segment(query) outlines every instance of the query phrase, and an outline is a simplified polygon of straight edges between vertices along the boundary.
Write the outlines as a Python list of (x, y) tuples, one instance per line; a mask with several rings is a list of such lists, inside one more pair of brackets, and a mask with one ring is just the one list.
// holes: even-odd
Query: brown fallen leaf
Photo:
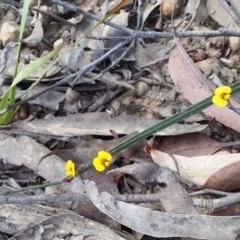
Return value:
[(228, 206), (224, 208), (219, 209), (213, 212), (211, 215), (218, 216), (239, 216), (240, 214), (240, 203), (235, 203), (237, 204), (233, 204)]
[(159, 144), (155, 143), (153, 148), (160, 151), (169, 152), (173, 154), (189, 157), (208, 155), (210, 155), (214, 153), (218, 150), (226, 145), (225, 143), (221, 143), (214, 140), (205, 136), (205, 135), (198, 133), (188, 133), (190, 134), (186, 134), (175, 136), (171, 136), (165, 137), (163, 141)]
[(240, 153), (235, 154), (213, 155), (202, 156), (192, 157), (187, 157), (176, 155), (170, 155), (166, 153), (153, 149), (152, 148), (150, 152), (152, 158), (154, 162), (162, 166), (166, 166), (175, 171), (177, 171), (177, 165), (179, 170), (179, 174), (183, 177), (193, 182), (198, 185), (202, 186), (205, 188), (211, 188), (219, 190), (223, 190), (228, 191), (238, 189), (240, 188), (240, 181), (239, 177), (240, 173)]
[[(174, 83), (179, 92), (183, 94), (186, 99), (193, 104), (195, 104), (204, 99), (210, 96), (212, 93), (209, 88), (215, 89), (210, 83), (201, 73), (196, 67), (191, 60), (185, 53), (185, 57), (181, 54), (178, 48), (175, 48), (172, 52), (170, 56), (168, 64), (169, 68), (169, 72)], [(202, 111), (212, 118), (214, 118), (218, 121), (227, 126), (239, 132), (240, 132), (240, 117), (238, 114), (226, 107), (221, 108), (214, 105)], [(240, 104), (239, 104), (231, 98), (230, 103), (236, 107), (236, 108), (240, 108)]]

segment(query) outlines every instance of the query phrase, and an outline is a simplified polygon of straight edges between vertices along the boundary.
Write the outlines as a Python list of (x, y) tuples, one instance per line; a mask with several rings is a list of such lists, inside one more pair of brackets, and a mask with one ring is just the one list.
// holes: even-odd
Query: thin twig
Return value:
[[(149, 32), (133, 30), (108, 21), (104, 21), (103, 23), (119, 30), (132, 36), (140, 38), (172, 38), (174, 37), (173, 32), (161, 32), (147, 31)], [(175, 34), (177, 38), (194, 37), (204, 37), (209, 38), (219, 36), (240, 36), (240, 30), (233, 30), (225, 28), (215, 31), (194, 31), (180, 32), (176, 32)], [(59, 0), (49, 0), (52, 2), (62, 6), (73, 11), (81, 14), (85, 16), (93, 19), (98, 21), (101, 19), (95, 15), (78, 8), (72, 4), (68, 2), (63, 2)]]
[(88, 36), (84, 37), (87, 39), (102, 40), (116, 40), (121, 39), (125, 39), (129, 36), (111, 36), (107, 37), (106, 35), (106, 37), (94, 36)]
[[(67, 193), (63, 194), (50, 194), (38, 195), (28, 196), (24, 195), (20, 196), (11, 196), (9, 195), (0, 197), (0, 204), (27, 204), (48, 203), (56, 202), (71, 201), (76, 201), (76, 200), (84, 202), (89, 202), (90, 201), (89, 197), (85, 194), (75, 193)], [(206, 199), (192, 198), (194, 206), (199, 207), (206, 208), (211, 210), (215, 210), (221, 208), (240, 202), (240, 193), (233, 193), (225, 197), (217, 199)], [(152, 194), (142, 194), (120, 195), (116, 195), (114, 196), (116, 200), (122, 201), (130, 203), (139, 203), (156, 202), (160, 202), (161, 200), (158, 193)]]
[[(211, 31), (196, 31), (176, 32), (175, 34), (177, 38), (196, 37), (201, 37), (210, 38), (220, 36), (240, 36), (240, 30), (235, 30), (224, 28), (219, 29), (221, 30)], [(161, 32), (147, 31), (149, 32), (142, 31), (138, 31), (130, 29), (108, 21), (104, 21), (103, 23), (110, 26), (115, 28), (125, 33), (127, 33), (131, 36), (133, 36), (139, 38), (165, 38), (169, 39), (173, 38), (173, 33), (171, 32)], [(63, 2), (59, 0), (49, 0), (52, 2), (67, 8), (75, 12), (77, 12), (83, 15), (91, 18), (98, 21), (101, 19), (95, 15), (88, 12), (86, 12), (78, 8), (72, 4), (68, 2)], [(0, 2), (3, 2), (8, 3), (13, 1), (5, 0), (0, 0)], [(67, 23), (72, 25), (70, 22)], [(16, 6), (16, 3), (14, 2)]]

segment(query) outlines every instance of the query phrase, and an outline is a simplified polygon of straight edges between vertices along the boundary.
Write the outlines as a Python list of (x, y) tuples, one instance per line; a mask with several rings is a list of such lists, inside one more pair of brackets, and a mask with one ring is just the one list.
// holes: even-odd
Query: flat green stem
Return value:
[[(213, 104), (212, 101), (212, 96), (209, 97), (196, 104), (189, 107), (189, 108), (182, 112), (174, 115), (156, 124), (141, 132), (121, 143), (108, 151), (111, 155), (115, 155), (129, 146), (135, 143), (152, 135), (157, 132), (166, 128), (187, 118), (207, 108)], [(240, 92), (240, 82), (237, 83), (231, 86), (232, 91), (232, 95), (238, 92)]]
[(5, 195), (13, 194), (26, 191), (36, 189), (43, 188), (51, 186), (59, 185), (63, 183), (65, 183), (65, 181), (64, 180), (60, 180), (62, 181), (50, 182), (45, 184), (39, 185), (35, 185), (27, 187), (26, 187), (19, 189), (9, 192), (6, 194)]
[(197, 104), (190, 107), (184, 111), (180, 113), (174, 115), (158, 123), (128, 139), (110, 150), (109, 151), (110, 155), (115, 155), (129, 146), (135, 143), (152, 135), (157, 132), (166, 128), (187, 118), (195, 114), (212, 105), (211, 97), (208, 97), (202, 101)]

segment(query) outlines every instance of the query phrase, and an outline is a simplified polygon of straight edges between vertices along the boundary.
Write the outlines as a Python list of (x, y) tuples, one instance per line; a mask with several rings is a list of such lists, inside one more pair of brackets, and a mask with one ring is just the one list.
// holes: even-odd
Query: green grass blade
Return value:
[(21, 70), (13, 81), (10, 87), (10, 89), (15, 86), (24, 79), (31, 74), (31, 73), (35, 71), (40, 67), (54, 56), (57, 52), (58, 51), (53, 51), (51, 52), (45, 56), (42, 57), (26, 66), (23, 70)]
[[(23, 70), (21, 70), (13, 81), (10, 87), (5, 93), (2, 97), (2, 99), (0, 105), (0, 110), (4, 109), (7, 105), (9, 103), (8, 99), (10, 98), (10, 102), (11, 101), (16, 98), (14, 93), (15, 92), (11, 93), (18, 83), (20, 82), (28, 76), (33, 72), (35, 71), (50, 59), (57, 53), (57, 51), (53, 51), (47, 55), (42, 57), (26, 66)], [(10, 115), (6, 115), (9, 113), (7, 113), (0, 117), (0, 124), (5, 124), (8, 120), (10, 118), (6, 118)], [(10, 95), (13, 94), (12, 96)]]
[[(23, 6), (22, 12), (20, 29), (19, 36), (19, 42), (18, 46), (16, 63), (13, 76), (13, 78), (14, 80), (17, 75), (18, 69), (18, 64), (20, 56), (21, 46), (21, 40), (22, 40), (26, 22), (30, 0), (25, 0)], [(0, 108), (1, 110), (5, 108), (8, 104), (12, 104), (15, 102), (16, 86), (8, 90), (2, 98), (2, 99), (0, 103)], [(12, 114), (13, 110), (11, 110), (7, 112), (7, 113), (0, 117), (0, 124), (3, 124), (7, 122), (10, 118)]]

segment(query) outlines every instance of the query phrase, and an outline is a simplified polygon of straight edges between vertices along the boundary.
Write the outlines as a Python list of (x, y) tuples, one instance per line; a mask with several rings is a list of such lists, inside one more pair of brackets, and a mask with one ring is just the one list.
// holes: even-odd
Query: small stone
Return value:
[(29, 114), (28, 113), (25, 107), (23, 106), (22, 105), (19, 113), (20, 120), (21, 119), (22, 120), (27, 118)]
[(163, 14), (163, 16), (167, 17), (171, 17), (172, 15), (173, 10), (174, 10), (174, 14), (173, 14), (174, 16), (178, 15), (179, 12), (181, 8), (183, 1), (181, 0), (176, 0), (176, 4), (175, 5), (175, 0), (165, 0), (163, 4), (162, 10)]
[(17, 42), (19, 37), (20, 26), (16, 23), (13, 21), (9, 21), (4, 23), (3, 24), (1, 28), (0, 35), (0, 36), (2, 43), (3, 46), (5, 46), (10, 42)]
[(194, 52), (193, 57), (195, 62), (196, 61), (201, 61), (205, 59), (206, 55), (204, 50), (200, 49), (196, 49)]
[(140, 82), (137, 82), (135, 86), (134, 93), (137, 97), (140, 97), (144, 95), (149, 89), (149, 85), (146, 83), (142, 81), (138, 81)]
[(63, 39), (59, 39), (55, 41), (53, 46), (54, 50), (58, 50), (62, 48), (63, 44)]

